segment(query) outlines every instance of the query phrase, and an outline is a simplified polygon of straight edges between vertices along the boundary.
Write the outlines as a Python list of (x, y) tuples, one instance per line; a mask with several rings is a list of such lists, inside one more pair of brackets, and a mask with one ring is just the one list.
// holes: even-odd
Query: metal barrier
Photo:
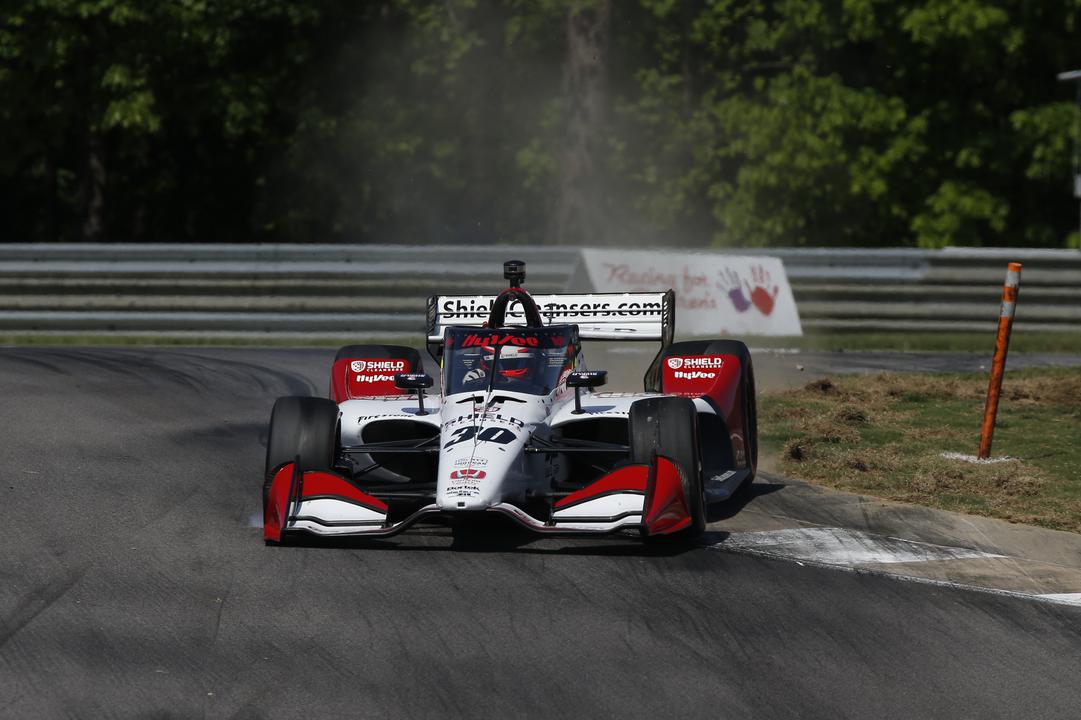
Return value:
[[(0, 334), (111, 334), (120, 335), (276, 337), (397, 337), (415, 339), (423, 332), (425, 297), (438, 293), (471, 293), (502, 284), (500, 262), (513, 256), (528, 262), (528, 287), (539, 292), (564, 291), (580, 260), (580, 252), (571, 248), (505, 246), (271, 245), (46, 245), (0, 244)], [(717, 249), (718, 253), (780, 256), (784, 260), (806, 330), (902, 331), (921, 330), (994, 330), (1003, 269), (1010, 260), (1024, 263), (1025, 282), (1017, 312), (1018, 330), (1081, 331), (1081, 253), (1074, 251), (1010, 249)]]

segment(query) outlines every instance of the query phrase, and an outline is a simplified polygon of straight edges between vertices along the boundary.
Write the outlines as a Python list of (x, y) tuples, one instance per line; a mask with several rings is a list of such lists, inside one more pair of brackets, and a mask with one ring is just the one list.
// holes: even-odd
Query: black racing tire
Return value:
[(684, 494), (690, 507), (691, 526), (670, 536), (660, 536), (655, 539), (668, 538), (690, 540), (697, 538), (704, 532), (706, 523), (706, 506), (698, 440), (697, 412), (691, 399), (679, 397), (653, 397), (635, 401), (631, 404), (629, 415), (630, 459), (632, 463), (650, 463), (655, 452), (672, 460), (681, 468)]
[(745, 443), (750, 471), (747, 478), (742, 484), (743, 489), (749, 487), (754, 480), (757, 472), (758, 458), (757, 398), (753, 366), (748, 355), (745, 367), (745, 415), (746, 419), (745, 438)]
[(339, 441), (339, 410), (337, 404), (326, 398), (289, 396), (277, 399), (272, 411), (268, 435), (264, 482), (264, 503), (275, 471), (286, 463), (292, 462), (299, 456), (300, 471), (315, 470), (328, 470), (334, 467)]
[(744, 452), (748, 462), (749, 473), (738, 489), (745, 490), (750, 487), (756, 476), (758, 457), (757, 404), (753, 362), (747, 345), (741, 341), (726, 339), (709, 341), (708, 348), (704, 354), (729, 354), (739, 358), (741, 366), (741, 382), (744, 391), (743, 410), (746, 421), (744, 436)]

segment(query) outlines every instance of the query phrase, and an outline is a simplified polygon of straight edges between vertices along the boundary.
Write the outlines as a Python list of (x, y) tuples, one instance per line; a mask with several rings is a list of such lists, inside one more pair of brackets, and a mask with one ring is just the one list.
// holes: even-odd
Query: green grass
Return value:
[(1012, 460), (987, 466), (941, 458), (942, 452), (976, 453), (987, 385), (987, 375), (907, 375), (889, 374), (822, 379), (798, 390), (762, 395), (759, 425), (766, 466), (794, 478), (848, 491), (1077, 532), (1081, 526), (1081, 369), (1015, 371), (1007, 375), (994, 438), (993, 456), (1011, 456)]

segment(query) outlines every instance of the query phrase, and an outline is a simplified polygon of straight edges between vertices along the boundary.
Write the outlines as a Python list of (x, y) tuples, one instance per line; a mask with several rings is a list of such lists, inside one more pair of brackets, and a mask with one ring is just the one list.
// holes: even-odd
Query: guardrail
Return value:
[[(562, 292), (572, 281), (581, 253), (571, 248), (507, 246), (488, 247), (352, 245), (11, 245), (0, 245), (0, 334), (83, 334), (269, 337), (422, 337), (426, 296), (439, 293), (470, 293), (501, 284), (500, 262), (513, 256), (528, 262), (528, 287), (539, 292)], [(993, 330), (997, 321), (998, 295), (1008, 261), (1025, 263), (1016, 326), (1022, 330), (1081, 331), (1081, 251), (952, 249), (937, 251), (901, 249), (771, 249), (715, 250), (720, 253), (780, 256), (784, 260), (806, 330), (902, 331), (917, 330)]]

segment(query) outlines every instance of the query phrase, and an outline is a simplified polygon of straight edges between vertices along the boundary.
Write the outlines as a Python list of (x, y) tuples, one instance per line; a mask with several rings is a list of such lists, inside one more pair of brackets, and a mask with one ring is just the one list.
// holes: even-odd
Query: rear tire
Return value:
[(744, 393), (743, 410), (745, 421), (743, 448), (749, 470), (748, 478), (740, 485), (741, 490), (747, 487), (753, 482), (756, 475), (758, 455), (757, 408), (755, 382), (752, 358), (747, 345), (742, 341), (730, 339), (684, 341), (672, 344), (665, 351), (664, 358), (676, 355), (731, 355), (739, 358), (741, 369), (741, 385)]
[(275, 472), (283, 465), (294, 461), (299, 457), (300, 471), (315, 470), (329, 470), (334, 466), (339, 440), (339, 410), (337, 404), (330, 400), (322, 398), (289, 396), (278, 399), (273, 408), (269, 427), (264, 482), (264, 500), (265, 504)]
[(758, 461), (757, 405), (755, 381), (753, 367), (748, 356), (745, 366), (744, 384), (745, 398), (745, 445), (750, 473), (747, 478), (742, 484), (741, 488), (748, 488), (755, 479)]
[(690, 540), (698, 537), (703, 533), (706, 523), (706, 507), (698, 441), (697, 412), (692, 399), (677, 397), (654, 397), (635, 401), (631, 405), (629, 415), (630, 459), (632, 463), (650, 463), (654, 454), (662, 455), (674, 461), (680, 468), (684, 495), (688, 503), (691, 520), (690, 527), (669, 536), (657, 536)]

